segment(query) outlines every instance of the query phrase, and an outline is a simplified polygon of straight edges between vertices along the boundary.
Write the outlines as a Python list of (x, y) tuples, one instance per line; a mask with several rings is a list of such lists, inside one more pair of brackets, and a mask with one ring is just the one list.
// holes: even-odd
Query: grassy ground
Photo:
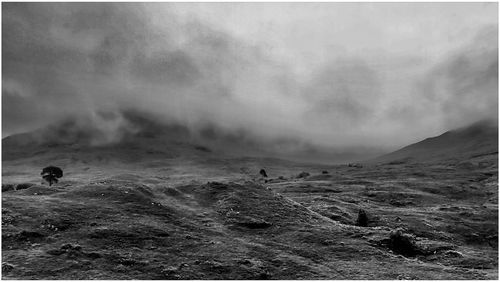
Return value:
[[(87, 163), (66, 158), (61, 162), (66, 174), (59, 183), (51, 187), (41, 185), (37, 172), (47, 160), (11, 160), (3, 162), (3, 188), (8, 184), (31, 183), (29, 188), (2, 192), (2, 279), (498, 279), (498, 162), (485, 167), (448, 164), (418, 165), (405, 163), (364, 167), (300, 165), (272, 160), (205, 158), (202, 151), (197, 158), (165, 158), (160, 160), (114, 161), (90, 159)], [(360, 208), (368, 215), (368, 227), (357, 226), (356, 222)], [(267, 182), (256, 177), (261, 167), (266, 167), (269, 178)], [(311, 174), (307, 177), (296, 178), (302, 170)], [(409, 246), (402, 243), (401, 238), (408, 238)]]

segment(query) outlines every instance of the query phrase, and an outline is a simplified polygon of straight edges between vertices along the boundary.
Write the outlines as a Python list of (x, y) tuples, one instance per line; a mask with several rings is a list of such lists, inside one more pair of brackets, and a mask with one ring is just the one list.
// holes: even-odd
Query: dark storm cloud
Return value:
[[(276, 141), (276, 148), (291, 146), (291, 150), (311, 144), (325, 147), (366, 146), (397, 146), (457, 125), (493, 116), (498, 100), (496, 95), (498, 66), (497, 45), (483, 39), (491, 36), (480, 31), (473, 44), (454, 47), (455, 52), (445, 52), (436, 60), (413, 54), (410, 44), (400, 40), (398, 56), (372, 51), (365, 41), (378, 45), (373, 50), (383, 49), (385, 42), (367, 34), (336, 30), (338, 38), (327, 34), (328, 30), (323, 28), (301, 33), (300, 39), (289, 35), (296, 44), (289, 46), (291, 52), (283, 51), (280, 41), (289, 42), (279, 34), (271, 34), (272, 28), (252, 34), (253, 24), (243, 25), (244, 21), (264, 15), (257, 12), (237, 22), (242, 32), (237, 34), (200, 17), (211, 13), (189, 14), (196, 11), (197, 4), (87, 3), (4, 3), (2, 15), (2, 87), (3, 135), (30, 130), (75, 116), (80, 120), (74, 126), (94, 127), (98, 144), (119, 140), (124, 133), (138, 131), (128, 123), (122, 112), (130, 109), (150, 113), (160, 120), (182, 124), (201, 136), (210, 135), (210, 128), (219, 135), (233, 136), (250, 143), (260, 140)], [(402, 36), (406, 39), (420, 23), (408, 22), (404, 29), (393, 29), (394, 24), (372, 26), (369, 32), (382, 31), (377, 35), (387, 37), (389, 43)], [(317, 58), (298, 48), (323, 47), (317, 39), (351, 42), (343, 47), (332, 44), (331, 52), (321, 51)], [(227, 11), (214, 9), (218, 21), (233, 8)], [(296, 60), (283, 60), (294, 53)], [(277, 20), (287, 19), (285, 15), (277, 14)], [(351, 49), (360, 51), (341, 55)], [(360, 30), (364, 25), (358, 24), (353, 27)], [(225, 8), (222, 4), (208, 7)], [(356, 43), (366, 44), (361, 49)], [(366, 17), (378, 14), (372, 11)], [(308, 42), (309, 35), (316, 39)], [(399, 49), (407, 46), (406, 53)], [(262, 38), (269, 40), (262, 45)], [(350, 20), (339, 15), (339, 19)]]
[[(231, 107), (241, 106), (240, 102), (232, 101), (229, 93), (239, 87), (234, 79), (240, 74), (246, 77), (250, 83), (263, 84), (258, 78), (251, 78), (262, 59), (255, 49), (239, 42), (226, 35), (194, 22), (179, 25), (171, 15), (162, 15), (168, 18), (170, 26), (158, 28), (144, 14), (149, 12), (141, 4), (72, 4), (56, 3), (26, 4), (5, 4), (3, 23), (5, 44), (3, 50), (4, 85), (23, 85), (23, 89), (14, 89), (23, 99), (9, 99), (4, 106), (4, 117), (11, 117), (10, 109), (22, 106), (27, 107), (29, 117), (31, 108), (47, 108), (45, 122), (49, 123), (65, 117), (69, 108), (74, 114), (88, 114), (107, 107), (113, 110), (132, 107), (153, 112), (171, 119), (193, 124), (206, 121), (207, 115), (225, 127), (241, 127), (245, 121), (236, 119), (236, 124), (227, 118), (228, 113), (219, 113), (214, 110), (225, 112), (232, 111)], [(22, 131), (33, 126), (25, 118), (4, 121), (4, 132)], [(229, 98), (224, 101), (213, 100), (221, 97)]]
[[(117, 5), (111, 4), (91, 4), (39, 3), (31, 4), (9, 3), (4, 5), (3, 30), (3, 91), (9, 93), (4, 100), (4, 131), (22, 131), (25, 126), (31, 127), (29, 117), (40, 117), (29, 112), (45, 109), (45, 122), (49, 123), (59, 118), (64, 118), (68, 109), (72, 109), (73, 113), (92, 112), (104, 104), (114, 104), (113, 107), (119, 107), (140, 102), (142, 94), (151, 99), (151, 93), (131, 93), (130, 85), (123, 83), (128, 81), (135, 87), (151, 83), (165, 85), (164, 93), (153, 93), (157, 96), (168, 95), (171, 88), (178, 90), (184, 86), (196, 84), (199, 72), (192, 58), (178, 46), (173, 46), (175, 38), (171, 38), (168, 29), (156, 37), (160, 32), (154, 30), (147, 21), (147, 16), (139, 17), (143, 8), (140, 4)], [(21, 107), (25, 108), (25, 116), (11, 119), (17, 115), (12, 112)], [(79, 103), (78, 108), (72, 107), (75, 103)]]

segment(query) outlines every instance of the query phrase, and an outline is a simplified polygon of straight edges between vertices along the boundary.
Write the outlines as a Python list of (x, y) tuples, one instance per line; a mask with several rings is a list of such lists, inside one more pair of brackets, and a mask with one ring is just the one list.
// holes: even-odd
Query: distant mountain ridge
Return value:
[(468, 160), (485, 156), (488, 156), (497, 158), (498, 154), (498, 121), (482, 120), (468, 126), (446, 132), (438, 136), (429, 138), (407, 146), (394, 152), (384, 155), (368, 161), (367, 163), (407, 162), (408, 161), (422, 162), (443, 161), (459, 161)]
[(225, 130), (212, 124), (207, 124), (197, 127), (189, 127), (174, 121), (167, 124), (154, 116), (144, 113), (129, 111), (125, 111), (118, 114), (99, 113), (96, 118), (69, 118), (64, 121), (30, 132), (8, 136), (2, 139), (3, 152), (2, 159), (7, 160), (30, 157), (34, 155), (39, 156), (60, 153), (75, 155), (78, 159), (82, 154), (101, 152), (110, 159), (136, 155), (138, 159), (147, 158), (164, 158), (165, 154), (169, 156), (183, 156), (202, 155), (208, 157), (222, 156), (272, 158), (287, 160), (296, 162), (329, 164), (349, 162), (360, 158), (373, 157), (384, 152), (374, 148), (333, 148), (316, 146), (297, 139), (287, 138), (279, 138), (272, 140), (260, 139), (251, 132), (243, 129), (232, 131)]

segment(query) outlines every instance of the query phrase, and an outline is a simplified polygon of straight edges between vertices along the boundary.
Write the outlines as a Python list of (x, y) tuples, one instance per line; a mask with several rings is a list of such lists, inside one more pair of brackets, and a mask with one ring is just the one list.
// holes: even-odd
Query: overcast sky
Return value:
[[(244, 130), (262, 139), (292, 138), (317, 145), (334, 147), (355, 146), (394, 148), (486, 118), (498, 118), (498, 3), (163, 3), (105, 4), (89, 3), (2, 3), (2, 136), (27, 131), (76, 115), (92, 119), (96, 125), (111, 133), (126, 125), (119, 114), (122, 109), (135, 109), (155, 114), (160, 120), (180, 122), (195, 129), (210, 123), (228, 131)], [(102, 111), (114, 112), (113, 118), (104, 118), (96, 113)]]

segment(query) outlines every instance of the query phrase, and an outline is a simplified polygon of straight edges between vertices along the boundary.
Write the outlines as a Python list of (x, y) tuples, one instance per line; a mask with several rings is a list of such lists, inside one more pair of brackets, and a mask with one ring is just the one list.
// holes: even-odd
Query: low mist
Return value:
[[(320, 4), (216, 3), (212, 5), (191, 3), (166, 4), (162, 3), (3, 3), (2, 8), (2, 118), (3, 136), (25, 132), (74, 118), (78, 120), (73, 127), (92, 127), (93, 146), (117, 142), (127, 134), (133, 134), (142, 130), (127, 120), (124, 111), (144, 113), (160, 122), (185, 126), (200, 136), (214, 132), (272, 145), (276, 151), (293, 152), (299, 150), (340, 152), (356, 148), (364, 153), (391, 150), (445, 131), (485, 119), (498, 119), (498, 25), (497, 4), (463, 3), (432, 4), (428, 3), (397, 4), (403, 14), (411, 14), (416, 5), (422, 16), (405, 17), (387, 15), (385, 4), (324, 3)], [(318, 26), (313, 17), (319, 10), (318, 17), (328, 17), (332, 30)], [(459, 23), (446, 21), (447, 15), (456, 20), (456, 15), (466, 19)], [(435, 25), (432, 30), (422, 23), (430, 21)], [(364, 15), (364, 20), (355, 21), (357, 13)], [(238, 17), (242, 7), (248, 8), (242, 17)], [(346, 12), (350, 17), (331, 17)], [(379, 35), (373, 38), (365, 38), (369, 34)], [(433, 14), (432, 9), (438, 9), (441, 13)]]

